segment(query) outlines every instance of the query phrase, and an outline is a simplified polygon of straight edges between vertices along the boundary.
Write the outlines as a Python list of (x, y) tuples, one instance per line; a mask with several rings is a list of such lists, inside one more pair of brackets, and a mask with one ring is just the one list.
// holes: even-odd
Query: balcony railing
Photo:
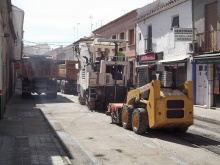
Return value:
[(218, 44), (218, 38), (219, 30), (215, 31), (209, 31), (202, 33), (200, 33), (196, 34), (196, 40), (198, 44), (198, 53), (203, 53), (207, 52), (205, 53), (217, 52), (219, 51)]

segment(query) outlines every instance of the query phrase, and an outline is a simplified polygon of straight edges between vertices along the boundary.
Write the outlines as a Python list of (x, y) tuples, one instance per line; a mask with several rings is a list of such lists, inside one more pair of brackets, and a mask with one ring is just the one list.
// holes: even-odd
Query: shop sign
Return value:
[(191, 28), (175, 28), (174, 30), (174, 34), (175, 40), (176, 42), (191, 41), (193, 40), (193, 29)]
[(140, 55), (140, 61), (146, 61), (155, 60), (155, 54), (154, 53), (150, 54)]
[(195, 63), (198, 64), (209, 64), (220, 63), (220, 58), (216, 59), (209, 59), (205, 58), (207, 59), (195, 59)]

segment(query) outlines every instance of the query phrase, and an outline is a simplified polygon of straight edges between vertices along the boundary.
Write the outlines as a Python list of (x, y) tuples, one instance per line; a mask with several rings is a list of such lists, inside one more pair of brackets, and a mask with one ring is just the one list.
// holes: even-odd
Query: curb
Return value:
[(199, 116), (198, 115), (194, 115), (194, 118), (198, 120), (208, 122), (214, 124), (220, 124), (220, 121), (213, 119), (208, 118)]

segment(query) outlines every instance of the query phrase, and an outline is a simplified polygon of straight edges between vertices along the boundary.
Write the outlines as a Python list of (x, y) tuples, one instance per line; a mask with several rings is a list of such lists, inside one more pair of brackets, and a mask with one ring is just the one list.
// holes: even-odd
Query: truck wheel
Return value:
[(134, 110), (132, 117), (132, 127), (133, 131), (137, 134), (142, 134), (147, 132), (149, 128), (148, 115), (146, 110), (142, 108), (138, 108)]
[(31, 95), (31, 93), (28, 93), (22, 92), (22, 98), (29, 98)]
[(114, 124), (122, 125), (122, 121), (121, 120), (122, 118), (121, 109), (117, 108), (117, 111), (114, 111), (111, 116), (112, 122)]
[(174, 131), (179, 133), (183, 133), (187, 132), (188, 128), (189, 127), (181, 127), (177, 128), (174, 128)]
[(78, 100), (81, 105), (86, 105), (86, 99), (84, 97), (80, 97), (79, 95)]
[(90, 99), (89, 101), (86, 97), (86, 106), (87, 106), (89, 110), (94, 110), (95, 108), (95, 100)]
[(133, 110), (134, 110), (132, 106), (123, 106), (122, 111), (122, 118), (121, 116), (122, 120), (121, 118), (122, 124), (122, 126), (126, 129), (131, 129), (132, 127), (132, 118)]
[(57, 93), (51, 93), (47, 94), (48, 99), (49, 98), (52, 98), (53, 99), (57, 97)]

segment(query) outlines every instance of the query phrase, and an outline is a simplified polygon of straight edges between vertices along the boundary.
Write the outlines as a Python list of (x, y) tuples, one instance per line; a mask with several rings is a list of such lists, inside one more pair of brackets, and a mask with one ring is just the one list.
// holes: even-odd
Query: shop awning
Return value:
[(158, 63), (163, 63), (176, 62), (181, 62), (187, 60), (188, 57), (189, 59), (190, 55), (183, 55), (185, 56), (175, 57), (171, 59), (159, 60)]
[(216, 54), (209, 54), (194, 56), (193, 59), (192, 63), (201, 64), (209, 64), (220, 63), (220, 53)]

